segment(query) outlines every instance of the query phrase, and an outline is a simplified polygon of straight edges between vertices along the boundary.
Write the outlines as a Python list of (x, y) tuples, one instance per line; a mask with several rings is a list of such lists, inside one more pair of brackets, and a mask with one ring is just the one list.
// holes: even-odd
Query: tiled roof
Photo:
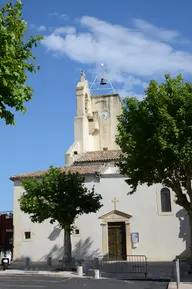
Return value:
[(115, 161), (119, 160), (120, 156), (120, 150), (107, 150), (105, 151), (95, 151), (87, 152), (81, 155), (77, 156), (75, 163), (79, 163), (94, 162), (100, 162)]
[[(62, 167), (60, 168), (62, 172), (66, 172), (66, 173), (70, 171), (71, 173), (75, 173), (77, 172), (81, 174), (82, 175), (89, 175), (97, 173), (100, 173), (101, 169), (101, 166), (72, 166), (70, 167)], [(41, 170), (43, 171), (39, 171), (30, 173), (22, 174), (10, 177), (10, 181), (11, 179), (12, 181), (21, 179), (26, 178), (30, 178), (34, 177), (38, 178), (43, 176), (47, 171), (48, 170)]]

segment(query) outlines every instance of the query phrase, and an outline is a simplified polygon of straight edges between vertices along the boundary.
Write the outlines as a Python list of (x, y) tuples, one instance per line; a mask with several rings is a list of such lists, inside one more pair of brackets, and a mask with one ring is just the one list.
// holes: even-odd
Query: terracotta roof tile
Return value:
[(107, 150), (105, 151), (95, 151), (87, 152), (81, 155), (77, 156), (75, 163), (79, 163), (94, 162), (102, 162), (113, 161), (117, 161), (120, 157), (120, 150)]
[[(73, 166), (69, 167), (62, 167), (60, 168), (62, 172), (66, 172), (66, 173), (70, 171), (71, 173), (75, 173), (78, 172), (82, 175), (89, 175), (102, 172), (101, 171), (101, 166)], [(21, 179), (26, 178), (31, 178), (33, 177), (38, 178), (43, 176), (47, 171), (48, 170), (44, 170), (40, 171), (34, 172), (22, 174), (10, 177), (10, 181), (11, 179), (12, 181)]]

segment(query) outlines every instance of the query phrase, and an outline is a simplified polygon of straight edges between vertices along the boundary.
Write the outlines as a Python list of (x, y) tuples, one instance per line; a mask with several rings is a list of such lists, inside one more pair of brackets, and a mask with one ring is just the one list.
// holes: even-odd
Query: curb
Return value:
[(175, 282), (169, 282), (167, 289), (176, 289), (176, 287), (177, 287)]
[[(188, 282), (190, 283), (183, 283), (181, 282), (179, 286), (180, 289), (191, 289), (192, 287), (192, 283)], [(170, 282), (168, 286), (168, 289), (177, 289), (177, 285), (176, 282)]]
[[(0, 277), (3, 276), (42, 276), (62, 278), (69, 279), (67, 280), (74, 279), (96, 279), (94, 280), (98, 279), (93, 277), (94, 276), (89, 276), (85, 274), (82, 275), (84, 276), (78, 276), (76, 273), (72, 272), (56, 272), (42, 271), (22, 270), (9, 270), (5, 271), (0, 271)], [(99, 280), (102, 279), (111, 279), (109, 278), (100, 276)]]
[(39, 271), (32, 271), (24, 270), (26, 271), (18, 270), (9, 270), (9, 269), (6, 271), (0, 271), (0, 276), (7, 275), (18, 275), (16, 276), (23, 275), (31, 275), (44, 276), (59, 277), (64, 278), (62, 277), (69, 278), (88, 278), (90, 277), (84, 276), (79, 276), (75, 274), (73, 273), (75, 272), (57, 272)]

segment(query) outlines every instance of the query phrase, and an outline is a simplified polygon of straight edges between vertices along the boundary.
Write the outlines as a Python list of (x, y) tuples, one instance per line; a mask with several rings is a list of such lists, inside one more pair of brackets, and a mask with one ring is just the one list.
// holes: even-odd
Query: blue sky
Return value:
[[(12, 175), (49, 168), (50, 164), (57, 166), (64, 166), (64, 153), (73, 141), (73, 118), (75, 114), (75, 87), (78, 81), (81, 69), (87, 71), (87, 77), (91, 82), (93, 76), (91, 72), (102, 62), (106, 65), (106, 69), (115, 88), (122, 96), (129, 95), (136, 95), (139, 99), (143, 96), (144, 90), (150, 79), (154, 78), (161, 81), (164, 73), (170, 72), (173, 76), (182, 71), (187, 81), (191, 79), (192, 67), (191, 11), (192, 7), (191, 0), (160, 1), (148, 0), (138, 0), (130, 1), (122, 0), (113, 2), (108, 0), (103, 1), (73, 0), (68, 1), (58, 0), (23, 0), (24, 6), (24, 17), (28, 23), (28, 35), (39, 33), (45, 37), (44, 42), (36, 49), (37, 61), (42, 68), (37, 74), (29, 76), (29, 83), (35, 90), (33, 98), (27, 105), (27, 114), (23, 115), (19, 113), (16, 116), (17, 125), (15, 127), (7, 126), (0, 120), (1, 141), (0, 146), (0, 210), (11, 210), (13, 206), (13, 183), (8, 179)], [(0, 7), (7, 1), (0, 0)]]

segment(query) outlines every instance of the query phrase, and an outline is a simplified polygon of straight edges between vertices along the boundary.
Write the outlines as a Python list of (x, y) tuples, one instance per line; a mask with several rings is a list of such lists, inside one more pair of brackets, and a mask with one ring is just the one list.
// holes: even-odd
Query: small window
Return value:
[(27, 240), (31, 239), (31, 232), (30, 231), (26, 231), (25, 233), (24, 231), (24, 236), (25, 240)]
[(171, 204), (171, 193), (169, 189), (165, 187), (163, 188), (162, 188), (160, 192), (161, 198), (161, 210), (163, 213), (170, 212), (172, 211)]
[(75, 229), (75, 234), (78, 235), (79, 235), (80, 232), (79, 229)]

